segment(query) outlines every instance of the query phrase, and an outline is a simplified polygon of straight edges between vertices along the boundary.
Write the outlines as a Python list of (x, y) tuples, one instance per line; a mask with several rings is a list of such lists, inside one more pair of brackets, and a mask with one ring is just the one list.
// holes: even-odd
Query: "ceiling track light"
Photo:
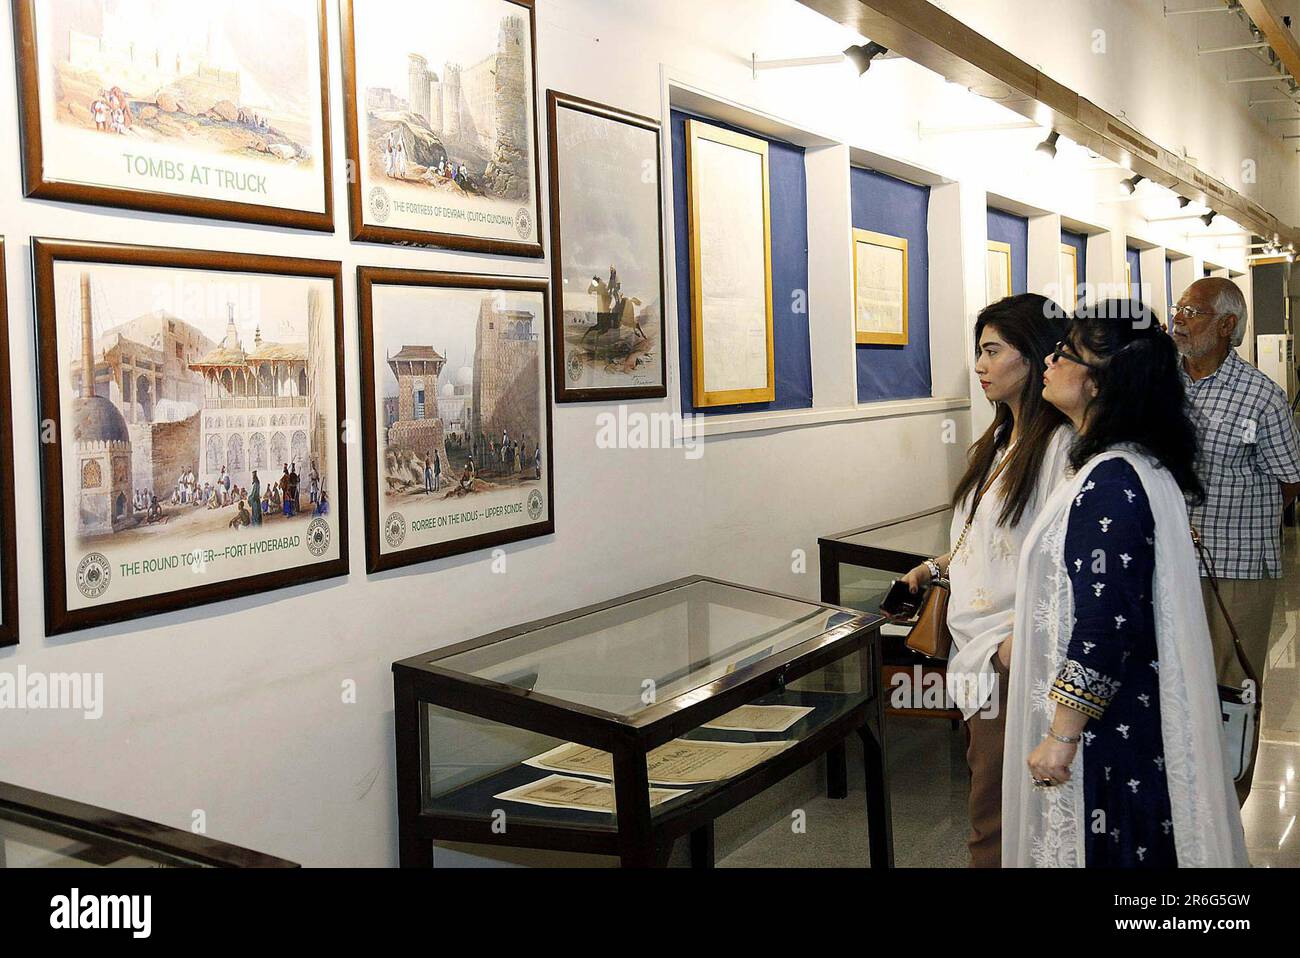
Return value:
[(1199, 217), (1206, 227), (1209, 227), (1218, 214), (1215, 210), (1211, 209), (1205, 214)]
[(1036, 151), (1044, 154), (1053, 160), (1057, 155), (1057, 143), (1061, 134), (1054, 129), (1045, 140), (1036, 146)]
[(1179, 195), (1178, 200), (1180, 209), (1184, 209), (1191, 205), (1191, 200), (1187, 197)]
[(1134, 194), (1139, 183), (1146, 178), (1141, 174), (1134, 174), (1133, 176), (1122, 181), (1121, 185), (1125, 192), (1131, 195)]
[(877, 57), (889, 52), (886, 47), (873, 41), (864, 44), (849, 46), (842, 54), (854, 65), (860, 76), (866, 73), (870, 68), (872, 61)]

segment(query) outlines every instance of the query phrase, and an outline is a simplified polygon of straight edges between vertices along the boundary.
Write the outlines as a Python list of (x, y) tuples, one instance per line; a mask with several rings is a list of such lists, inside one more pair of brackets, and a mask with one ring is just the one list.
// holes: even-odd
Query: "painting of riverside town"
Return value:
[[(152, 253), (121, 247), (124, 263), (65, 261), (38, 241), (37, 269), (53, 278), (38, 307), (41, 321), (43, 404), (51, 404), (45, 378), (57, 378), (59, 417), (45, 409), (41, 417), (60, 424), (59, 447), (46, 445), (46, 454), (62, 457), (46, 471), (46, 486), (60, 475), (67, 609), (86, 608), (177, 593), (181, 597), (214, 583), (244, 580), (248, 591), (262, 592), (302, 570), (342, 561), (339, 474), (335, 282), (326, 268), (319, 277), (133, 266), (130, 257)], [(233, 257), (234, 262), (258, 262), (254, 257)]]
[(351, 184), (355, 238), (420, 242), (468, 249), (542, 255), (539, 236), (532, 0), (349, 0), (344, 15), (351, 27), (352, 45), (347, 53), (350, 153), (356, 157), (361, 175)]
[(547, 314), (545, 283), (538, 281), (475, 280), (469, 277), (442, 277), (449, 283), (464, 282), (472, 285), (436, 285), (439, 274), (403, 273), (398, 277), (379, 270), (362, 270), (364, 418), (375, 427), (367, 436), (368, 554), (374, 571), (553, 532), (546, 332)]
[[(24, 63), (23, 95), (29, 122), (39, 119), (39, 130), (28, 130), (28, 148), (40, 150), (40, 163), (29, 170), (29, 193), (54, 185), (131, 190), (137, 199), (119, 204), (150, 207), (150, 193), (284, 208), (326, 217), (328, 161), (323, 119), (321, 9), (314, 0), (222, 0), (201, 4), (167, 0), (53, 0), (18, 4), (20, 34), (31, 35), (39, 55)], [(326, 221), (288, 224), (329, 226)]]

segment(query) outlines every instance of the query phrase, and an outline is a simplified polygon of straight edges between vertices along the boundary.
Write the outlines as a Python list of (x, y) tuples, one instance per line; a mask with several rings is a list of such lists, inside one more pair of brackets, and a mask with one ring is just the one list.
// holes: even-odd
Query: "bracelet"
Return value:
[(938, 564), (934, 559), (926, 559), (924, 563), (928, 570), (932, 581), (944, 578)]
[(1071, 737), (1058, 735), (1054, 730), (1049, 727), (1047, 736), (1063, 744), (1077, 745), (1082, 739), (1082, 734)]

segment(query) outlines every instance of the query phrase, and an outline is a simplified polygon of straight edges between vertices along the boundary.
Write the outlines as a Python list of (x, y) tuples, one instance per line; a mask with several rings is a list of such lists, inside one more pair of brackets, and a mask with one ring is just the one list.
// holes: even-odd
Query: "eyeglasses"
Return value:
[(1058, 342), (1051, 356), (1053, 364), (1058, 363), (1063, 359), (1082, 366), (1089, 369), (1097, 369), (1096, 365), (1089, 362), (1069, 350), (1064, 342)]
[(1178, 305), (1171, 308), (1170, 313), (1171, 320), (1181, 316), (1186, 319), (1190, 319), (1199, 316), (1210, 316), (1217, 315), (1211, 310), (1206, 310), (1187, 305)]

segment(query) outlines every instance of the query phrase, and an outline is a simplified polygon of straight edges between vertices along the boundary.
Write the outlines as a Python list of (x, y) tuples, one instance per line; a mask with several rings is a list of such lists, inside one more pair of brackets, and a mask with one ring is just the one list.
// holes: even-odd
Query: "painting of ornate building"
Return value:
[[(234, 308), (230, 306), (226, 338), (211, 351), (189, 367), (201, 376), (204, 390), (201, 414), (200, 457), (196, 467), (200, 484), (219, 482), (224, 468), (236, 485), (247, 486), (255, 469), (263, 482), (280, 476), (285, 464), (295, 465), (299, 474), (307, 475), (313, 462), (323, 471), (316, 379), (313, 374), (307, 343), (273, 343), (262, 340), (259, 326), (251, 350), (246, 351), (236, 330)], [(308, 296), (308, 315), (319, 321), (319, 303), (314, 290)]]

